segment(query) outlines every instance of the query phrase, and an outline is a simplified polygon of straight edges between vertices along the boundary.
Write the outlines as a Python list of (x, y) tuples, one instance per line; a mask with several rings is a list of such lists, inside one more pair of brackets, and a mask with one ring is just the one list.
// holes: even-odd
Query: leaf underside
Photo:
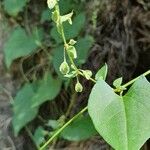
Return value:
[(134, 83), (125, 96), (122, 97), (114, 93), (113, 89), (105, 82), (103, 80), (99, 80), (94, 87), (90, 95), (89, 101), (88, 104), (88, 110), (96, 129), (101, 136), (115, 149), (118, 150), (139, 150), (146, 141), (150, 136), (150, 98), (149, 100), (150, 94), (150, 84), (146, 79), (145, 77), (141, 77)]

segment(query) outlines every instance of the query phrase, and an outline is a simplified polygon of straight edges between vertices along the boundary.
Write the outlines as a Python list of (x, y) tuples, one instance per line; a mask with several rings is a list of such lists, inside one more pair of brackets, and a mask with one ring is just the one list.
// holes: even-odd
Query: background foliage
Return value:
[[(67, 80), (59, 73), (59, 67), (63, 60), (63, 42), (56, 28), (51, 19), (51, 10), (47, 9), (46, 1), (40, 1), (28, 0), (3, 0), (1, 5), (4, 18), (7, 19), (5, 29), (10, 26), (13, 26), (3, 49), (5, 58), (4, 60), (7, 70), (13, 74), (14, 78), (19, 78), (21, 85), (14, 97), (13, 108), (13, 124), (15, 135), (18, 135), (22, 131), (30, 129), (32, 134), (30, 135), (38, 148), (44, 142), (63, 125), (65, 121), (72, 117), (74, 113), (80, 110), (80, 106), (84, 106), (87, 102), (87, 98), (93, 85), (88, 83), (84, 80), (82, 81), (85, 86), (83, 94), (79, 95), (75, 94), (74, 89), (74, 80)], [(117, 80), (114, 84), (115, 87), (120, 87), (121, 83), (127, 81), (133, 77), (149, 69), (149, 65), (145, 64), (145, 68), (140, 68), (139, 62), (142, 62), (141, 57), (148, 58), (149, 42), (149, 36), (145, 33), (149, 32), (149, 22), (140, 18), (149, 18), (149, 2), (143, 1), (136, 1), (130, 4), (132, 9), (129, 8), (123, 0), (122, 4), (114, 0), (110, 1), (97, 1), (91, 2), (83, 0), (60, 0), (61, 14), (63, 15), (74, 10), (73, 23), (72, 27), (66, 22), (64, 25), (67, 40), (73, 38), (79, 42), (76, 45), (78, 56), (75, 64), (86, 69), (91, 69), (95, 72), (107, 61), (109, 68), (108, 77), (106, 78), (106, 74), (107, 66), (105, 66), (97, 73), (96, 78), (102, 75), (104, 80), (107, 79), (110, 84), (115, 79), (121, 76), (125, 77)], [(115, 138), (109, 139), (109, 135), (103, 126), (101, 127), (100, 122), (95, 121), (94, 124), (97, 130), (95, 130), (89, 116), (86, 114), (68, 126), (58, 138), (70, 141), (80, 141), (97, 135), (97, 131), (104, 137), (106, 141), (114, 147), (116, 147)], [(91, 101), (95, 101), (95, 103), (89, 101), (89, 107), (103, 106), (103, 102), (96, 103), (95, 96)], [(107, 124), (106, 118), (108, 119), (107, 113), (113, 114), (111, 111), (106, 113), (107, 109), (102, 112), (103, 109), (99, 110), (100, 107), (96, 109), (101, 113), (105, 113), (103, 122)], [(93, 120), (98, 120), (96, 113), (92, 112), (90, 115)], [(134, 84), (129, 94), (137, 96), (140, 90), (132, 94), (135, 85)], [(142, 144), (149, 135), (141, 137), (138, 142)], [(98, 89), (106, 89), (110, 92), (105, 84)], [(116, 132), (115, 125), (111, 132), (114, 136)], [(139, 103), (146, 104), (142, 100), (147, 100), (147, 98), (142, 98)], [(117, 122), (117, 115), (111, 123)], [(121, 122), (126, 123), (126, 118), (128, 121), (128, 116)], [(128, 103), (123, 106), (128, 110)], [(137, 119), (144, 123), (142, 117)], [(129, 127), (132, 123), (130, 117), (129, 119)], [(146, 122), (139, 127), (147, 126)], [(122, 147), (123, 142), (120, 141), (119, 146)], [(115, 103), (120, 98), (116, 98), (113, 103)], [(137, 109), (133, 112), (140, 113)], [(145, 78), (141, 83), (146, 82)], [(75, 102), (73, 106), (72, 105), (71, 101)], [(139, 105), (134, 103), (129, 105)], [(131, 138), (129, 130), (129, 139)], [(98, 82), (96, 86), (100, 86)], [(117, 129), (123, 126), (120, 125)], [(148, 133), (145, 130), (145, 135)], [(141, 14), (138, 16), (135, 14)], [(135, 13), (137, 11), (140, 13)]]

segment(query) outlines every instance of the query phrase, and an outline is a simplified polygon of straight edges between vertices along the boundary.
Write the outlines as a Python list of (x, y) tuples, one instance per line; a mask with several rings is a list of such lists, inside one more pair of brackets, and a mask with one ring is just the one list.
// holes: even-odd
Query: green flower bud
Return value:
[(60, 70), (61, 73), (65, 75), (69, 73), (70, 69), (70, 68), (67, 62), (64, 61), (60, 66), (59, 70)]
[(77, 58), (77, 54), (76, 49), (74, 46), (69, 46), (68, 45), (67, 50), (72, 58), (75, 59)]
[(83, 91), (83, 87), (78, 81), (75, 86), (75, 91), (78, 92), (82, 92)]
[(56, 11), (52, 12), (52, 19), (57, 25), (59, 22), (59, 14), (58, 10), (54, 10)]

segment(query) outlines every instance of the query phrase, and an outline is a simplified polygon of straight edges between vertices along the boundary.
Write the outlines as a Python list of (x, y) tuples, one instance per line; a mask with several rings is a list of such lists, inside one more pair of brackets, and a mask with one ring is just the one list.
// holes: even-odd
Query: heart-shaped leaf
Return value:
[(23, 10), (23, 8), (26, 4), (28, 1), (29, 0), (4, 0), (3, 5), (4, 3), (4, 8), (7, 13), (12, 16), (17, 16), (18, 13)]
[(39, 106), (48, 100), (52, 100), (59, 94), (61, 87), (61, 80), (57, 78), (53, 78), (51, 74), (48, 72), (46, 72), (44, 78), (41, 80), (36, 81), (31, 84), (29, 83), (25, 84), (20, 90), (17, 94), (15, 98), (14, 97), (13, 110), (14, 114), (13, 119), (13, 124), (15, 135), (18, 135), (19, 132), (24, 126), (35, 118), (38, 112)]
[(116, 150), (139, 150), (146, 141), (150, 136), (150, 98), (150, 84), (146, 79), (145, 77), (141, 77), (133, 84), (126, 95), (122, 97), (115, 94), (113, 90), (105, 81), (101, 80), (97, 81), (97, 82), (92, 91), (89, 98), (88, 107), (89, 113), (92, 119), (96, 129), (103, 138)]
[(26, 56), (34, 52), (35, 52), (38, 47), (37, 43), (36, 45), (38, 38), (37, 40), (37, 36), (35, 40), (33, 35), (33, 37), (26, 34), (25, 30), (23, 28), (19, 27), (17, 27), (11, 34), (7, 42), (5, 43), (4, 47), (5, 61), (7, 68), (9, 68), (13, 60), (14, 60), (21, 57)]
[(96, 72), (95, 79), (97, 80), (101, 79), (106, 80), (107, 75), (108, 71), (108, 67), (106, 63), (105, 64), (102, 68), (101, 67), (97, 73)]

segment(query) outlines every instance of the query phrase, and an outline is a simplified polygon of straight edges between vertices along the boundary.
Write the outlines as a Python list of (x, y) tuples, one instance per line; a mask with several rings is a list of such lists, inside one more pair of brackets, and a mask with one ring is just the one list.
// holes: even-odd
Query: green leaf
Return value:
[(85, 63), (87, 59), (90, 49), (92, 46), (94, 42), (93, 38), (90, 36), (86, 36), (82, 38), (79, 38), (77, 44), (76, 43), (75, 47), (77, 51), (77, 57), (76, 61), (75, 61), (77, 65), (81, 65)]
[(91, 137), (92, 136), (96, 135), (97, 133), (89, 116), (81, 116), (72, 123), (62, 131), (61, 136), (63, 138), (70, 141), (78, 141), (87, 139)]
[(59, 124), (58, 120), (49, 120), (47, 124), (47, 126), (48, 126), (54, 129), (55, 130), (59, 128), (60, 127)]
[(15, 133), (16, 136), (22, 128), (28, 123), (36, 117), (38, 110), (39, 106), (48, 100), (52, 100), (56, 97), (60, 90), (61, 86), (61, 80), (57, 79), (54, 79), (51, 74), (47, 72), (42, 80), (38, 81), (33, 82), (35, 83), (29, 84), (25, 84), (20, 90), (17, 94), (14, 100), (13, 107), (14, 114), (13, 117), (13, 125)]
[(107, 75), (108, 71), (108, 67), (106, 63), (105, 64), (102, 68), (100, 68), (95, 77), (96, 81), (97, 80), (101, 79), (106, 80)]
[(119, 87), (121, 86), (123, 78), (122, 77), (117, 79), (113, 82), (114, 87), (118, 88)]
[(45, 143), (45, 138), (44, 138), (47, 133), (43, 128), (44, 127), (39, 126), (35, 131), (34, 136), (33, 134), (33, 139), (37, 146), (40, 146), (44, 141)]
[(35, 40), (32, 36), (28, 36), (25, 31), (25, 30), (19, 27), (15, 29), (11, 34), (7, 42), (5, 43), (4, 48), (5, 57), (5, 61), (7, 68), (9, 68), (13, 60), (14, 60), (20, 57), (26, 56), (36, 51), (37, 47), (38, 47), (35, 42)]
[[(67, 40), (77, 37), (80, 32), (84, 26), (85, 22), (85, 15), (86, 14), (82, 13), (78, 15), (73, 19), (73, 24), (71, 25), (67, 22), (64, 23), (64, 32), (66, 37), (66, 41)], [(59, 44), (63, 42), (62, 38), (61, 37), (57, 31), (57, 29), (54, 25), (54, 27), (51, 31), (51, 37)]]
[(74, 45), (78, 42), (73, 39), (70, 39), (69, 44), (70, 45), (74, 46)]
[(51, 10), (47, 9), (46, 9), (42, 12), (41, 17), (41, 21), (40, 19), (41, 23), (44, 23), (46, 21), (50, 21), (51, 19)]
[(4, 8), (7, 13), (12, 16), (17, 16), (19, 12), (23, 10), (23, 8), (26, 4), (28, 1), (29, 0), (4, 0), (4, 4), (3, 2), (4, 6)]
[(33, 85), (31, 84), (25, 84), (22, 88), (17, 94), (14, 100), (13, 107), (13, 111), (14, 113), (12, 122), (13, 124), (15, 135), (17, 136), (20, 130), (28, 123), (33, 119), (34, 119), (38, 112), (38, 107), (36, 107), (32, 108), (32, 102), (31, 100), (34, 95), (35, 95), (35, 90), (34, 92)]
[(36, 93), (37, 94), (33, 96), (32, 101), (32, 107), (36, 107), (39, 106), (45, 102), (49, 100), (53, 100), (59, 93), (61, 88), (62, 82), (59, 78), (53, 78), (51, 74), (48, 72), (46, 72), (44, 77), (40, 82), (39, 80), (38, 88)]
[(32, 37), (37, 46), (41, 47), (42, 43), (42, 41), (44, 38), (44, 32), (43, 28), (34, 27), (32, 30), (33, 30), (32, 33)]
[(137, 150), (141, 148), (143, 144), (147, 141), (150, 136), (150, 117), (149, 119), (150, 113), (150, 103), (149, 99), (150, 95), (150, 84), (146, 79), (145, 77), (142, 77), (136, 81), (129, 90), (126, 95), (122, 97), (115, 94), (112, 88), (103, 80), (99, 80), (94, 87), (91, 92), (88, 104), (88, 110), (96, 129), (99, 133), (114, 149), (119, 150)]

